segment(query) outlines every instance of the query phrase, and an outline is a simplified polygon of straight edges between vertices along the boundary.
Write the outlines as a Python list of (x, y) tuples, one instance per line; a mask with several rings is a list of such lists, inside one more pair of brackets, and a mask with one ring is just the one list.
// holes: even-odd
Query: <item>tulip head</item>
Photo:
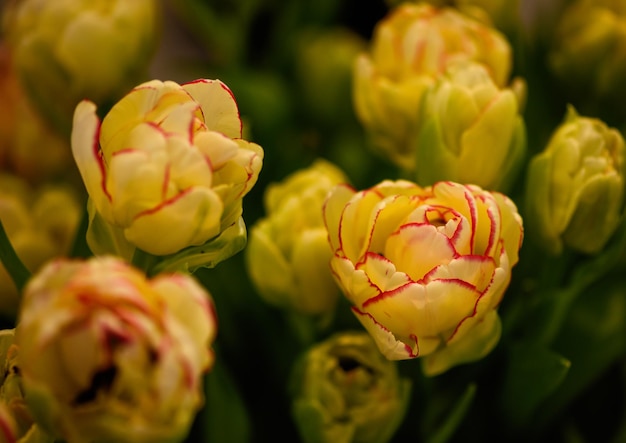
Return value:
[(512, 267), (517, 263), (522, 237), (522, 221), (513, 202), (502, 194), (487, 192), (474, 185), (463, 185), (451, 182), (439, 182), (431, 187), (422, 188), (408, 181), (384, 181), (369, 189), (358, 192), (346, 186), (337, 186), (326, 200), (324, 215), (334, 256), (331, 260), (332, 270), (345, 295), (352, 304), (353, 312), (373, 337), (382, 353), (391, 360), (423, 357), (425, 374), (436, 375), (456, 365), (480, 359), (490, 352), (499, 340), (500, 322), (496, 309), (510, 281)]
[(556, 128), (543, 152), (534, 156), (528, 167), (526, 197), (529, 231), (546, 251), (554, 255), (562, 253), (564, 246), (586, 254), (594, 254), (601, 250), (614, 232), (621, 218), (624, 206), (625, 146), (623, 136), (615, 129), (609, 127), (599, 119), (579, 116), (571, 106), (564, 121)]
[(485, 189), (505, 191), (516, 178), (526, 150), (525, 124), (520, 114), (517, 96), (510, 88), (501, 89), (493, 81), (484, 65), (476, 63), (460, 63), (451, 66), (426, 95), (424, 106), (424, 121), (417, 144), (415, 161), (417, 182), (423, 185), (430, 185), (438, 181), (447, 180), (464, 183), (473, 183)]
[[(0, 174), (0, 219), (11, 243), (19, 258), (31, 272), (35, 272), (51, 258), (68, 254), (82, 214), (80, 199), (70, 188), (60, 185), (52, 185), (33, 187), (20, 177), (9, 174)], [(11, 318), (15, 318), (20, 301), (18, 290), (4, 267), (0, 264), (0, 313)]]
[(16, 333), (16, 342), (19, 347), (21, 371), (26, 401), (38, 424), (55, 437), (70, 441), (117, 442), (182, 441), (186, 436), (195, 414), (202, 403), (202, 374), (212, 366), (213, 356), (210, 346), (215, 336), (216, 322), (209, 294), (194, 280), (185, 274), (162, 274), (150, 280), (118, 258), (100, 257), (85, 261), (57, 260), (49, 263), (26, 285)]
[(96, 113), (96, 106), (90, 101), (82, 101), (76, 109), (72, 134), (72, 150), (90, 198), (92, 215), (88, 235), (89, 243), (95, 253), (117, 252), (116, 244), (127, 243), (122, 249), (128, 251), (138, 248), (153, 255), (162, 256), (176, 253), (187, 247), (204, 245), (230, 228), (238, 226), (242, 211), (242, 199), (255, 184), (262, 165), (263, 151), (260, 146), (242, 139), (242, 126), (236, 102), (230, 89), (219, 80), (199, 80), (182, 85), (170, 81), (162, 82), (154, 80), (138, 86), (114, 106), (101, 123)]
[(380, 354), (370, 336), (364, 332), (341, 332), (310, 348), (295, 366), (292, 377), (294, 396), (292, 407), (293, 416), (304, 443), (384, 443), (389, 441), (402, 421), (410, 398), (411, 382), (399, 376), (395, 363), (387, 360)]
[(264, 194), (266, 217), (258, 221), (251, 231), (248, 245), (245, 252), (248, 271), (252, 281), (261, 296), (271, 304), (309, 315), (317, 315), (331, 312), (335, 306), (339, 291), (330, 271), (329, 264), (332, 253), (327, 240), (327, 235), (322, 216), (322, 206), (329, 191), (337, 184), (348, 182), (344, 173), (331, 163), (319, 160), (307, 168), (295, 172), (280, 182), (269, 184)]
[(14, 52), (17, 72), (31, 100), (48, 119), (64, 133), (70, 129), (72, 111), (79, 101), (87, 98), (103, 106), (116, 100), (129, 88), (144, 78), (157, 40), (158, 26), (158, 3), (154, 0), (138, 0), (131, 2), (120, 0), (21, 0), (12, 2), (5, 15), (4, 22), (9, 43)]
[(622, 0), (577, 0), (568, 4), (560, 17), (556, 27), (548, 60), (548, 65), (566, 91), (573, 96), (589, 99), (611, 100), (621, 102), (626, 96), (626, 90), (623, 79), (626, 74), (626, 3)]
[(511, 69), (511, 48), (503, 35), (496, 30), (451, 8), (436, 8), (430, 5), (405, 3), (393, 9), (375, 28), (370, 53), (360, 55), (355, 63), (353, 93), (356, 114), (372, 141), (375, 148), (397, 165), (409, 171), (415, 169), (414, 150), (416, 132), (422, 123), (422, 103), (425, 92), (431, 88), (437, 77), (444, 73), (450, 64), (473, 61), (483, 64), (498, 87), (503, 87), (508, 80)]

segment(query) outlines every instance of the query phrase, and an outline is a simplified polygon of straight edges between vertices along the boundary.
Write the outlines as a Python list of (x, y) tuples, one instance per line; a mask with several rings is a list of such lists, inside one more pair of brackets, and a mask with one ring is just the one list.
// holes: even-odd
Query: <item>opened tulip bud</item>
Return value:
[(366, 332), (341, 332), (309, 349), (295, 366), (292, 377), (293, 395), (292, 412), (303, 442), (308, 443), (384, 443), (390, 441), (404, 417), (410, 396), (411, 382), (399, 376), (395, 363), (387, 360), (381, 355), (371, 338)]
[(400, 167), (408, 171), (413, 171), (415, 167), (415, 145), (418, 131), (423, 119), (421, 107), (424, 94), (446, 70), (453, 63), (473, 61), (485, 65), (496, 86), (501, 88), (508, 82), (511, 69), (511, 48), (503, 35), (496, 30), (451, 8), (436, 8), (425, 3), (413, 4), (407, 2), (393, 9), (375, 28), (370, 53), (361, 55), (356, 61), (354, 73), (353, 94), (356, 114), (371, 138), (374, 146), (383, 155)]
[(441, 76), (433, 89), (425, 95), (424, 104), (423, 124), (417, 145), (415, 161), (417, 182), (426, 186), (444, 180), (475, 184), (485, 189), (496, 190), (507, 190), (515, 180), (526, 149), (525, 125), (519, 111), (518, 99), (512, 89), (500, 89), (494, 82), (485, 66), (477, 63), (461, 63), (450, 66), (445, 75)]
[(8, 41), (14, 53), (16, 69), (28, 95), (41, 113), (63, 133), (69, 132), (73, 109), (82, 99), (87, 98), (99, 104), (104, 105), (116, 100), (128, 89), (145, 77), (157, 41), (158, 29), (158, 2), (154, 0), (135, 0), (131, 2), (123, 0), (22, 0), (10, 2), (3, 18)]
[(27, 404), (38, 424), (49, 433), (68, 442), (179, 442), (184, 440), (196, 413), (202, 404), (202, 375), (211, 367), (213, 360), (211, 345), (215, 337), (216, 321), (209, 294), (191, 277), (183, 274), (161, 274), (151, 280), (116, 257), (101, 257), (83, 261), (59, 260), (48, 263), (26, 286), (16, 334), (22, 378)]
[[(82, 101), (76, 109), (72, 134), (72, 150), (90, 198), (91, 221), (88, 233), (88, 242), (94, 253), (115, 253), (129, 257), (119, 251), (128, 251), (136, 247), (155, 256), (174, 254), (189, 246), (200, 246), (216, 238), (226, 230), (238, 227), (242, 213), (242, 199), (256, 183), (262, 164), (263, 152), (260, 146), (242, 139), (242, 125), (235, 100), (229, 88), (219, 80), (199, 80), (182, 85), (169, 81), (163, 82), (154, 80), (136, 87), (112, 108), (101, 123), (96, 113), (96, 106), (90, 101)], [(225, 259), (234, 252), (225, 245), (226, 252), (221, 259)]]
[(427, 375), (439, 374), (456, 365), (480, 359), (489, 353), (498, 342), (501, 328), (497, 308), (511, 279), (511, 269), (517, 262), (522, 239), (522, 221), (513, 202), (502, 194), (487, 192), (476, 186), (443, 181), (424, 189), (408, 181), (385, 181), (369, 189), (358, 192), (346, 186), (337, 186), (325, 203), (324, 216), (334, 254), (331, 263), (332, 270), (345, 295), (353, 305), (353, 312), (372, 336), (383, 354), (393, 360), (423, 357), (423, 368)]
[(538, 244), (551, 254), (557, 255), (563, 252), (564, 246), (583, 253), (592, 254), (599, 252), (612, 236), (620, 221), (624, 207), (625, 147), (623, 136), (615, 129), (609, 127), (599, 119), (579, 116), (574, 108), (570, 107), (564, 122), (557, 127), (544, 150), (533, 158), (528, 166), (526, 197), (529, 231)]
[(327, 162), (319, 160), (307, 169), (297, 171), (280, 183), (272, 183), (266, 188), (265, 197), (266, 217), (258, 221), (251, 231), (246, 253), (246, 265), (252, 281), (261, 296), (270, 303), (285, 309), (291, 309), (307, 315), (319, 315), (331, 312), (334, 308), (340, 292), (331, 274), (329, 264), (332, 253), (327, 240), (327, 235), (322, 216), (322, 206), (329, 191), (337, 184), (348, 182), (341, 170)]

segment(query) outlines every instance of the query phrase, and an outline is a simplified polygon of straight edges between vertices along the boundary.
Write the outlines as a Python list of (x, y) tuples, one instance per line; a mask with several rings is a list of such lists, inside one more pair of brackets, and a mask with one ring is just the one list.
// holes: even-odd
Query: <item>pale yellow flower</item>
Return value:
[(501, 327), (496, 309), (511, 279), (511, 268), (518, 262), (518, 252), (522, 239), (522, 221), (513, 202), (502, 194), (487, 192), (476, 186), (443, 181), (424, 189), (408, 181), (385, 181), (369, 189), (357, 192), (346, 186), (338, 186), (327, 199), (324, 215), (334, 256), (331, 261), (332, 270), (345, 295), (353, 305), (353, 312), (374, 338), (381, 352), (390, 360), (424, 357), (424, 369), (427, 374), (438, 374), (457, 364), (481, 359), (498, 343)]

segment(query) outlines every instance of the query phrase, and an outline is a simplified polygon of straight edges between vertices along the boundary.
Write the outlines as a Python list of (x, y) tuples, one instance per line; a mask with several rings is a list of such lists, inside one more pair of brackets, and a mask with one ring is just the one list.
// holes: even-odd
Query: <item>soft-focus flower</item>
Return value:
[(560, 17), (552, 38), (552, 48), (549, 55), (548, 64), (568, 93), (575, 97), (580, 97), (582, 93), (585, 98), (614, 100), (621, 103), (626, 96), (626, 86), (623, 80), (626, 75), (626, 0), (577, 0), (566, 7)]
[(210, 348), (216, 332), (216, 322), (210, 296), (193, 278), (184, 274), (161, 274), (151, 280), (116, 257), (98, 257), (88, 261), (56, 260), (46, 265), (26, 286), (16, 334), (22, 378), (27, 403), (38, 424), (53, 435), (71, 442), (178, 442), (185, 438), (196, 412), (202, 404), (202, 375), (213, 363), (213, 354)]
[(384, 181), (372, 188), (358, 192), (345, 185), (336, 187), (325, 204), (324, 216), (334, 254), (331, 263), (332, 270), (345, 295), (353, 305), (353, 312), (374, 338), (381, 352), (390, 360), (424, 357), (424, 372), (431, 375), (440, 373), (455, 365), (480, 359), (498, 343), (501, 327), (496, 309), (510, 281), (511, 267), (517, 263), (522, 237), (522, 221), (513, 202), (503, 194), (487, 192), (476, 186), (442, 181), (424, 189), (408, 181)]
[(5, 42), (0, 42), (0, 95), (2, 102), (0, 109), (0, 168), (5, 171), (12, 171), (27, 179), (32, 183), (40, 183), (61, 176), (66, 177), (70, 171), (76, 175), (76, 171), (71, 169), (73, 165), (69, 141), (51, 128), (47, 120), (43, 119), (36, 111), (25, 94), (21, 85), (16, 76), (13, 64), (12, 55)]
[(350, 29), (337, 27), (325, 30), (305, 30), (298, 36), (295, 66), (298, 83), (301, 89), (305, 107), (316, 118), (323, 123), (338, 125), (345, 124), (348, 120), (348, 116), (353, 118), (353, 110), (351, 102), (352, 78), (353, 65), (357, 55), (364, 51), (366, 47), (364, 39)]
[(359, 55), (355, 64), (353, 96), (357, 116), (370, 136), (374, 145), (380, 152), (402, 168), (410, 171), (415, 168), (415, 143), (422, 117), (421, 107), (424, 93), (433, 85), (437, 77), (443, 74), (450, 65), (463, 61), (473, 61), (484, 64), (497, 86), (502, 88), (508, 81), (512, 63), (510, 45), (500, 32), (451, 8), (436, 8), (427, 4), (414, 4), (407, 3), (394, 8), (375, 28), (370, 55)]
[(617, 129), (609, 127), (599, 119), (579, 116), (571, 106), (564, 121), (557, 127), (543, 152), (536, 155), (529, 164), (526, 182), (526, 204), (528, 215), (529, 232), (545, 250), (556, 255), (560, 254), (565, 246), (584, 253), (592, 254), (601, 250), (614, 232), (620, 221), (624, 205), (625, 149), (624, 139)]
[(125, 91), (145, 78), (156, 40), (158, 30), (157, 15), (158, 2), (153, 0), (51, 0), (13, 0), (8, 5), (4, 18), (4, 24), (8, 41), (14, 52), (16, 68), (27, 93), (45, 116), (56, 126), (64, 132), (69, 131), (72, 113), (78, 102), (86, 98), (103, 105), (119, 98)]
[[(100, 124), (93, 102), (83, 101), (76, 108), (71, 142), (73, 153), (90, 197), (91, 221), (88, 234), (89, 245), (95, 253), (118, 252), (113, 246), (113, 242), (125, 242), (153, 255), (173, 254), (189, 246), (203, 245), (229, 228), (237, 227), (242, 213), (242, 198), (255, 184), (262, 165), (263, 151), (260, 146), (242, 139), (242, 126), (236, 102), (230, 89), (219, 80), (199, 80), (182, 85), (169, 81), (164, 82), (153, 80), (135, 88), (112, 108)], [(104, 223), (111, 230), (100, 229)]]
[[(68, 255), (82, 212), (80, 200), (70, 188), (60, 185), (49, 185), (32, 188), (20, 177), (7, 174), (0, 174), (0, 219), (9, 239), (19, 258), (31, 272), (37, 271), (45, 262), (54, 257)], [(17, 289), (5, 268), (0, 263), (0, 314), (12, 318), (16, 316), (19, 303), (19, 295)]]
[(272, 304), (306, 314), (314, 315), (331, 312), (335, 306), (339, 290), (330, 272), (329, 263), (332, 253), (327, 240), (327, 234), (322, 216), (322, 206), (329, 191), (336, 185), (349, 181), (343, 172), (329, 162), (318, 160), (309, 167), (295, 172), (279, 183), (272, 183), (267, 186), (264, 196), (266, 217), (259, 220), (251, 230), (249, 241), (245, 252), (248, 271), (252, 281), (261, 296)]
[(399, 376), (395, 363), (387, 360), (381, 355), (371, 338), (366, 332), (341, 332), (310, 348), (296, 365), (292, 374), (293, 392), (292, 412), (304, 443), (384, 443), (389, 441), (404, 417), (410, 396), (411, 382)]
[(518, 99), (512, 89), (501, 89), (494, 83), (484, 65), (476, 63), (461, 63), (450, 66), (444, 75), (440, 77), (435, 87), (424, 96), (424, 119), (415, 156), (417, 182), (423, 185), (430, 185), (438, 181), (447, 180), (464, 183), (471, 183), (486, 189), (506, 190), (515, 179), (526, 150), (525, 124), (519, 113)]

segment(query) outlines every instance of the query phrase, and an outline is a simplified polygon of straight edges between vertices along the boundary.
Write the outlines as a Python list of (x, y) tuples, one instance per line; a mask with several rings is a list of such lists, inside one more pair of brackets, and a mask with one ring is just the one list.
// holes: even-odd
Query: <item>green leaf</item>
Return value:
[(205, 405), (201, 413), (202, 431), (204, 437), (201, 441), (212, 442), (245, 443), (250, 442), (250, 420), (242, 398), (233, 379), (218, 355), (211, 371), (205, 378)]
[(477, 389), (476, 384), (470, 383), (452, 409), (449, 415), (438, 429), (428, 438), (427, 443), (445, 443), (450, 440), (465, 417), (475, 397)]
[(570, 361), (559, 354), (548, 349), (538, 343), (527, 341), (516, 342), (509, 345), (508, 366), (506, 370), (502, 394), (503, 410), (504, 415), (513, 427), (520, 428), (527, 425), (533, 413), (550, 394), (554, 392), (564, 380), (570, 367)]
[(6, 233), (2, 223), (0, 220), (0, 260), (11, 277), (20, 293), (32, 274), (30, 272), (26, 267), (16, 253)]

